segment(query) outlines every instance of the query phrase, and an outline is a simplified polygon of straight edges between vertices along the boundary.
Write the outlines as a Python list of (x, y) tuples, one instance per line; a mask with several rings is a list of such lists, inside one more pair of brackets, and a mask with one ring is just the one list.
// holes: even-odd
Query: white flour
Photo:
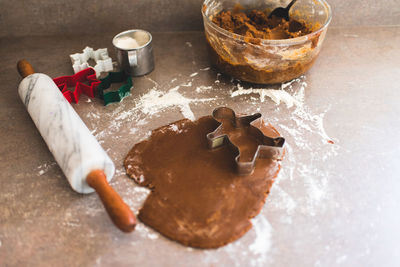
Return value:
[[(191, 98), (185, 96), (184, 91), (187, 91), (186, 87), (192, 87), (193, 82), (198, 76), (191, 74), (188, 79), (176, 85), (177, 78), (171, 79), (170, 83), (166, 85), (161, 85), (147, 76), (143, 77), (153, 85), (146, 93), (137, 96), (130, 102), (121, 102), (110, 114), (102, 114), (98, 113), (97, 109), (93, 107), (93, 111), (86, 115), (88, 118), (109, 117), (109, 125), (105, 127), (105, 125), (93, 124), (91, 128), (95, 128), (92, 132), (101, 144), (109, 135), (116, 139), (120, 138), (125, 130), (129, 134), (141, 135), (143, 138), (149, 136), (150, 132), (144, 133), (141, 128), (151, 122), (152, 118), (161, 116), (163, 112), (178, 111), (183, 117), (194, 121), (196, 118), (190, 106), (199, 104), (211, 106), (217, 98), (216, 96), (208, 97), (201, 97)], [(165, 87), (170, 87), (166, 92)], [(97, 130), (100, 128), (106, 128), (103, 130)], [(119, 132), (119, 136), (114, 135)], [(205, 89), (200, 86), (201, 90)]]
[(212, 86), (205, 86), (201, 85), (203, 86), (199, 86), (194, 90), (198, 93), (203, 93), (212, 89)]
[(142, 112), (148, 115), (153, 115), (166, 109), (172, 107), (180, 108), (179, 109), (184, 117), (195, 121), (195, 117), (190, 107), (190, 103), (206, 102), (210, 101), (215, 100), (215, 98), (193, 99), (185, 97), (181, 94), (178, 90), (180, 86), (176, 86), (168, 91), (166, 94), (156, 89), (152, 89), (146, 94), (140, 97), (139, 101), (137, 102), (136, 107), (138, 109)]
[(48, 163), (44, 163), (36, 168), (39, 170), (37, 174), (38, 175), (40, 176), (46, 173), (53, 167), (56, 165), (56, 162), (52, 162)]
[(133, 38), (129, 36), (125, 36), (116, 39), (116, 46), (123, 49), (134, 49), (140, 47), (140, 46), (137, 41)]
[(237, 86), (238, 90), (232, 91), (231, 93), (231, 97), (234, 97), (242, 95), (258, 94), (261, 102), (265, 102), (266, 98), (267, 97), (268, 97), (278, 105), (282, 102), (286, 104), (287, 108), (291, 108), (294, 105), (298, 106), (301, 103), (298, 103), (297, 99), (293, 97), (288, 93), (282, 89), (281, 90), (271, 89), (244, 89), (239, 83)]
[(147, 227), (143, 224), (139, 222), (136, 226), (135, 228), (135, 232), (137, 232), (143, 237), (153, 240), (158, 239), (160, 235), (159, 233), (155, 231), (148, 227)]
[(250, 259), (252, 266), (263, 264), (267, 260), (267, 256), (269, 251), (271, 247), (272, 240), (272, 228), (270, 224), (267, 219), (263, 216), (258, 216), (252, 220), (253, 226), (255, 230), (256, 237), (253, 243), (249, 247), (250, 251), (257, 256)]
[[(207, 102), (215, 100), (217, 98), (189, 98), (182, 95), (179, 91), (180, 87), (192, 87), (192, 81), (187, 81), (170, 89), (166, 92), (159, 90), (161, 89), (159, 84), (149, 78), (148, 78), (155, 86), (147, 93), (139, 97), (139, 98), (136, 102), (135, 109), (147, 115), (151, 116), (161, 112), (168, 108), (174, 107), (179, 109), (184, 117), (192, 120), (196, 119), (189, 105), (203, 102)], [(122, 113), (126, 115), (119, 115), (116, 119), (125, 119), (127, 113), (132, 114), (132, 110)], [(189, 76), (192, 77), (196, 76), (199, 73), (194, 73)]]

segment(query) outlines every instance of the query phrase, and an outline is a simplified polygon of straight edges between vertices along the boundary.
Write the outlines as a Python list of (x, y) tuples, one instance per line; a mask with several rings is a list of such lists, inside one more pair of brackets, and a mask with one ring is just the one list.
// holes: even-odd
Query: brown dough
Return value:
[[(214, 248), (222, 246), (239, 238), (249, 230), (252, 224), (249, 220), (259, 213), (269, 192), (271, 186), (280, 169), (279, 162), (268, 159), (258, 159), (253, 174), (246, 176), (238, 176), (234, 171), (235, 167), (234, 154), (227, 145), (214, 150), (210, 150), (207, 143), (206, 134), (215, 130), (219, 125), (210, 115), (193, 122), (188, 120), (181, 120), (153, 131), (150, 138), (135, 145), (126, 157), (124, 164), (128, 175), (140, 185), (148, 187), (151, 191), (139, 213), (139, 219), (162, 234), (185, 245), (201, 248)], [(273, 137), (278, 137), (279, 133), (271, 126), (266, 126), (258, 119), (253, 125), (260, 128), (264, 134)]]
[(270, 39), (274, 40), (281, 39), (288, 39), (306, 35), (312, 32), (312, 29), (308, 28), (305, 23), (291, 18), (289, 22), (284, 19), (276, 17), (268, 18), (264, 12), (259, 10), (253, 10), (249, 12), (243, 12), (239, 10), (234, 10), (232, 11), (222, 11), (213, 17), (212, 21), (220, 27), (230, 32), (253, 38)]
[[(220, 34), (213, 33), (212, 30), (206, 32), (206, 37), (211, 61), (221, 72), (243, 81), (261, 84), (272, 84), (286, 82), (298, 77), (306, 72), (313, 64), (316, 58), (319, 48), (314, 51), (319, 42), (320, 32), (308, 37), (308, 41), (297, 45), (293, 44), (286, 46), (292, 48), (287, 50), (289, 58), (275, 53), (275, 50), (279, 45), (265, 43), (264, 40), (276, 40), (289, 39), (307, 35), (321, 28), (321, 24), (308, 22), (300, 19), (296, 21), (295, 17), (302, 17), (300, 11), (296, 10), (293, 14), (298, 14), (291, 17), (289, 21), (276, 17), (268, 18), (268, 14), (273, 10), (246, 10), (238, 4), (231, 10), (223, 10), (209, 17), (215, 25), (233, 33), (240, 35), (244, 37), (236, 40), (237, 36), (232, 36), (228, 37)], [(255, 64), (254, 58), (270, 60), (269, 65), (261, 64)], [(307, 44), (311, 41), (311, 47)], [(206, 9), (205, 4), (202, 8)]]

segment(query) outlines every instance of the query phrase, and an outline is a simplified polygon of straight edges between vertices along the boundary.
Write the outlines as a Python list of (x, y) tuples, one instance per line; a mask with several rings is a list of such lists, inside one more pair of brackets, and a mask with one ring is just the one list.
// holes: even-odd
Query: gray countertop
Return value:
[[(80, 51), (87, 45), (96, 48), (108, 46), (111, 56), (115, 59), (111, 44), (112, 35), (95, 35), (0, 38), (2, 65), (0, 75), (2, 95), (0, 99), (1, 140), (0, 153), (0, 266), (11, 266), (234, 266), (400, 266), (400, 140), (398, 136), (400, 129), (400, 27), (382, 27), (330, 28), (320, 55), (314, 66), (302, 77), (283, 87), (289, 99), (295, 100), (291, 108), (289, 102), (277, 104), (267, 96), (263, 99), (258, 93), (235, 96), (235, 90), (251, 89), (252, 85), (241, 83), (220, 75), (209, 65), (203, 32), (154, 33), (156, 68), (150, 75), (134, 79), (132, 94), (120, 103), (103, 106), (101, 100), (82, 96), (80, 102), (73, 106), (115, 163), (117, 170), (111, 183), (133, 210), (138, 210), (146, 197), (146, 190), (139, 187), (125, 175), (122, 163), (129, 149), (136, 143), (146, 138), (151, 130), (182, 118), (191, 111), (196, 118), (210, 114), (215, 107), (226, 105), (242, 113), (262, 112), (264, 119), (274, 125), (287, 141), (287, 154), (282, 163), (282, 170), (269, 195), (262, 211), (253, 221), (254, 227), (238, 241), (219, 249), (205, 250), (190, 249), (167, 239), (140, 223), (134, 232), (126, 235), (113, 226), (96, 194), (80, 195), (72, 190), (35, 127), (17, 94), (17, 87), (20, 81), (15, 65), (18, 59), (27, 58), (37, 70), (53, 77), (73, 74), (68, 55)], [(151, 92), (168, 97), (173, 90), (182, 98), (168, 98), (177, 105), (161, 109), (165, 102), (156, 111), (145, 109), (155, 98), (146, 98)], [(277, 85), (252, 88), (279, 89)]]

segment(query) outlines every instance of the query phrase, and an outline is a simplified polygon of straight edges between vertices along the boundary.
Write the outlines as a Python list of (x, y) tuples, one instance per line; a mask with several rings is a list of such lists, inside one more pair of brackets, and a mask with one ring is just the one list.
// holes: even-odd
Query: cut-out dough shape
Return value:
[[(90, 67), (94, 68), (98, 78), (101, 72), (108, 72), (113, 70), (112, 59), (108, 56), (108, 52), (107, 48), (102, 48), (95, 50), (90, 47), (86, 47), (83, 51), (83, 53), (77, 53), (70, 55), (71, 60), (74, 73), (76, 73)], [(93, 59), (97, 64), (94, 66), (90, 66), (88, 62), (89, 59)]]

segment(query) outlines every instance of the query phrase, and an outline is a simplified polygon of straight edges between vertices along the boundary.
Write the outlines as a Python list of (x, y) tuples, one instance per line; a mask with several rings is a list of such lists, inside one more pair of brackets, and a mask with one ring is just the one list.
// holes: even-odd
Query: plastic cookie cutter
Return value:
[[(113, 70), (112, 59), (109, 57), (107, 48), (103, 48), (95, 50), (90, 47), (86, 47), (83, 51), (83, 53), (77, 53), (70, 55), (71, 60), (73, 69), (75, 74), (76, 73), (90, 67), (94, 68), (97, 74), (97, 77), (99, 77), (101, 72), (108, 72)], [(90, 66), (88, 62), (89, 59), (93, 59), (97, 64), (94, 66)]]
[[(267, 136), (258, 128), (252, 125), (252, 122), (261, 117), (260, 113), (247, 116), (236, 116), (234, 111), (232, 109), (225, 107), (221, 107), (214, 110), (212, 115), (215, 120), (220, 123), (216, 130), (207, 134), (208, 145), (212, 149), (217, 148), (223, 145), (228, 144), (237, 155), (235, 159), (238, 175), (248, 175), (254, 170), (257, 158), (269, 158), (277, 160), (282, 159), (285, 139), (281, 137), (273, 138)], [(245, 149), (244, 144), (252, 144), (258, 145), (254, 153), (254, 145), (252, 149)]]
[[(64, 76), (52, 79), (53, 80), (69, 103), (73, 102), (78, 103), (81, 94), (83, 93), (92, 98), (95, 96), (96, 90), (98, 86), (102, 83), (96, 78), (96, 71), (92, 68), (88, 68), (81, 71), (71, 76)], [(67, 89), (70, 87), (74, 87), (73, 91)]]
[[(98, 87), (98, 91), (100, 98), (104, 100), (104, 106), (114, 102), (119, 102), (126, 96), (130, 95), (130, 91), (133, 85), (131, 76), (126, 74), (123, 72), (110, 72), (104, 79), (100, 79), (101, 83)], [(117, 91), (103, 92), (110, 87), (112, 83), (121, 83), (125, 82)]]

